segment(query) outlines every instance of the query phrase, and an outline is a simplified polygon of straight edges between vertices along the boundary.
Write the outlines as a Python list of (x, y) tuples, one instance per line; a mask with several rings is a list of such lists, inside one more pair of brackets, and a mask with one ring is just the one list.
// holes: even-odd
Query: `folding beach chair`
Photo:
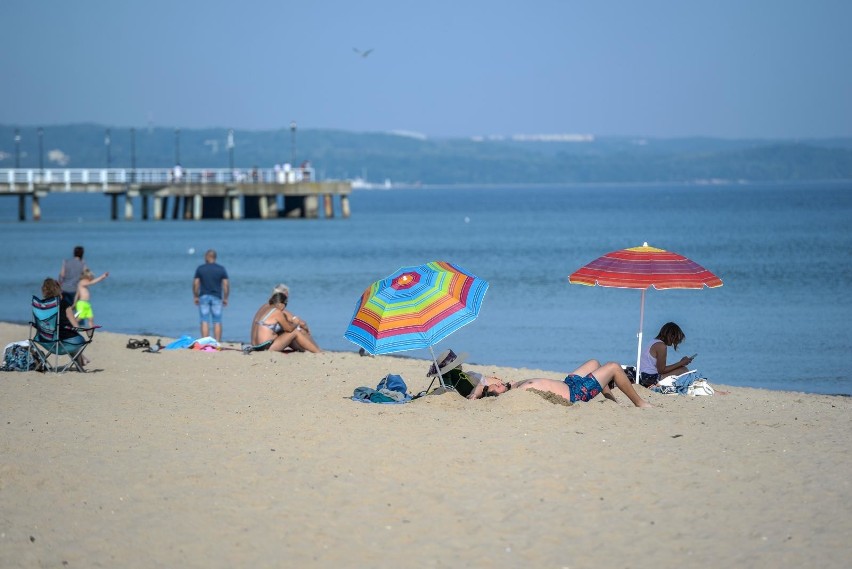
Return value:
[[(69, 327), (65, 329), (84, 333), (85, 337), (79, 334), (69, 338), (61, 338), (61, 331), (59, 323), (60, 298), (40, 299), (33, 295), (32, 300), (33, 318), (31, 322), (31, 331), (29, 341), (30, 347), (42, 371), (64, 372), (71, 369), (81, 372), (85, 371), (82, 365), (82, 355), (85, 349), (91, 342), (95, 331), (99, 326), (89, 328)], [(60, 366), (60, 356), (68, 356), (68, 362)], [(53, 365), (49, 364), (51, 355), (55, 356)]]

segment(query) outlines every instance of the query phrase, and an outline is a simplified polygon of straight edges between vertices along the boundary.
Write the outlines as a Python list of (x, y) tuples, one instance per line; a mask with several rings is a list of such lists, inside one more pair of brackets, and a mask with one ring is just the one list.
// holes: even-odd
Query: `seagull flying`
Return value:
[(353, 51), (357, 54), (359, 54), (362, 58), (366, 58), (373, 50), (373, 48), (362, 51), (357, 48), (353, 47)]

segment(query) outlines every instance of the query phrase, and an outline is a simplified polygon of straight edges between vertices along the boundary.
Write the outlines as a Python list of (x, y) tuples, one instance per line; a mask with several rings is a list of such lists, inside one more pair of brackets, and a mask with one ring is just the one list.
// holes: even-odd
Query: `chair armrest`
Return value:
[(84, 332), (89, 339), (91, 340), (95, 331), (101, 327), (100, 325), (96, 325), (91, 327), (67, 327), (76, 332)]

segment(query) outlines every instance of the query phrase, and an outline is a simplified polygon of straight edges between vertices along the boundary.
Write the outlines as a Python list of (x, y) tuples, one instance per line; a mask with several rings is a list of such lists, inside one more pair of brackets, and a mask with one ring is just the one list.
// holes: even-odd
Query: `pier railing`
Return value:
[(293, 217), (318, 218), (321, 199), (326, 219), (334, 216), (333, 196), (339, 196), (341, 216), (349, 217), (349, 195), (352, 189), (349, 181), (317, 181), (312, 168), (235, 169), (175, 168), (98, 169), (0, 169), (0, 196), (18, 196), (18, 219), (26, 221), (26, 201), (31, 201), (32, 220), (41, 220), (40, 200), (56, 193), (103, 193), (111, 198), (111, 219), (119, 219), (119, 198), (125, 199), (124, 219), (134, 219), (133, 200), (140, 202), (143, 219), (149, 219), (149, 200), (153, 205), (153, 219), (164, 219), (167, 215), (167, 203), (172, 202), (172, 218), (197, 219), (222, 218), (227, 219)]
[(96, 169), (89, 168), (79, 169), (4, 169), (0, 170), (0, 192), (11, 193), (29, 193), (48, 185), (52, 190), (75, 191), (90, 191), (99, 187), (108, 192), (110, 186), (135, 185), (164, 185), (249, 184), (289, 184), (315, 180), (315, 171), (311, 168), (285, 169), (226, 169), (192, 168), (183, 169), (167, 168), (146, 168), (128, 169), (124, 168)]

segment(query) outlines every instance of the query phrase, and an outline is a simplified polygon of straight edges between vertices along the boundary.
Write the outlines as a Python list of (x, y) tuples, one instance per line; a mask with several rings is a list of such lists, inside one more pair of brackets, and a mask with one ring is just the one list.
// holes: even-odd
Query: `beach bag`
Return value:
[(29, 343), (25, 341), (8, 344), (4, 351), (3, 363), (0, 370), (7, 371), (30, 371), (36, 369), (36, 363), (30, 351)]
[(376, 388), (377, 391), (381, 391), (385, 389), (392, 391), (396, 391), (401, 393), (405, 396), (407, 393), (408, 389), (406, 384), (401, 376), (396, 374), (387, 374), (379, 383)]
[(715, 392), (714, 388), (709, 383), (706, 378), (701, 378), (694, 381), (688, 388), (687, 394), (690, 396), (712, 396)]
[(352, 398), (353, 400), (365, 403), (405, 403), (413, 399), (407, 392), (408, 388), (402, 377), (396, 374), (389, 374), (382, 378), (375, 389), (364, 386), (359, 387), (354, 390)]

